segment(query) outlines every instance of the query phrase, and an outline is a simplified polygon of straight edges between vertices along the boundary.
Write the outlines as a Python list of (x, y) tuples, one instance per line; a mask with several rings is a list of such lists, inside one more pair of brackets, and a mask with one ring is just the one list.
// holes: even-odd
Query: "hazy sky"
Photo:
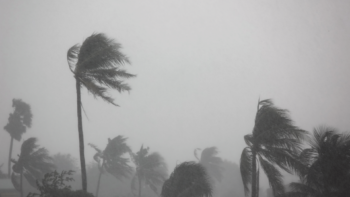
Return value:
[[(22, 140), (38, 136), (40, 145), (45, 147), (52, 153), (69, 153), (78, 158), (78, 141), (75, 80), (68, 67), (66, 56), (67, 50), (76, 43), (81, 43), (94, 32), (101, 32), (121, 43), (123, 47), (122, 52), (128, 55), (132, 64), (125, 69), (138, 76), (128, 81), (132, 88), (132, 92), (120, 94), (115, 91), (111, 93), (121, 107), (115, 107), (83, 91), (82, 100), (88, 119), (83, 115), (85, 143), (93, 143), (104, 149), (108, 139), (122, 134), (127, 137), (132, 150), (137, 151), (142, 144), (164, 156), (171, 172), (176, 163), (194, 159), (193, 149), (217, 146), (222, 157), (238, 163), (242, 149), (246, 146), (242, 137), (252, 131), (258, 99), (272, 98), (276, 105), (289, 110), (296, 125), (308, 131), (319, 125), (329, 125), (344, 131), (350, 131), (350, 21), (350, 1), (301, 0), (285, 1), (252, 1), (240, 0), (222, 1), (194, 0), (154, 1), (69, 1), (0, 1), (0, 127), (5, 126), (9, 115), (12, 111), (12, 98), (19, 98), (31, 105), (33, 116), (33, 126), (23, 136)], [(4, 129), (0, 134), (0, 164), (5, 163), (2, 169), (6, 172), (10, 137)], [(92, 161), (94, 150), (86, 145), (86, 157), (88, 162)], [(20, 143), (15, 141), (13, 159), (18, 154)]]

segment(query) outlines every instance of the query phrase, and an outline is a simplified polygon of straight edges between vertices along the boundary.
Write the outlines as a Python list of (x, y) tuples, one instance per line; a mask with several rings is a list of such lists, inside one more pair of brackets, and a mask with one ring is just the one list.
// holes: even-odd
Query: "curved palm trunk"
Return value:
[(258, 182), (257, 177), (257, 172), (256, 168), (257, 170), (256, 159), (256, 153), (253, 149), (252, 151), (252, 182), (251, 186), (252, 190), (251, 188), (252, 194), (251, 192), (251, 197), (258, 197), (257, 189), (258, 190), (259, 188), (258, 187), (257, 180)]
[(84, 148), (84, 144), (83, 129), (82, 125), (81, 106), (81, 97), (80, 86), (80, 82), (76, 77), (76, 83), (77, 101), (77, 107), (78, 125), (79, 140), (80, 156), (81, 169), (82, 179), (82, 187), (83, 191), (87, 192), (87, 185), (86, 168), (85, 163)]
[(98, 177), (98, 182), (96, 190), (96, 192), (95, 196), (98, 197), (99, 188), (100, 186), (100, 182), (102, 174), (102, 170), (100, 170), (99, 179)]
[(8, 167), (8, 178), (12, 177), (11, 176), (11, 158), (12, 154), (13, 142), (13, 137), (11, 136), (10, 148), (9, 152)]

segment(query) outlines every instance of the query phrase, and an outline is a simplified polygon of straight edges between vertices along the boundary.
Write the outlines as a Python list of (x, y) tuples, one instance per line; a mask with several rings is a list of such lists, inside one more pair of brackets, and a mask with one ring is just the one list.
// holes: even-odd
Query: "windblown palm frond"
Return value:
[(170, 177), (163, 185), (161, 195), (163, 197), (212, 197), (212, 187), (208, 176), (205, 169), (201, 164), (193, 162), (184, 162), (176, 167)]
[(210, 178), (214, 179), (220, 182), (222, 180), (223, 174), (222, 174), (224, 169), (223, 168), (222, 166), (223, 162), (221, 158), (217, 156), (218, 152), (217, 148), (215, 147), (208, 147), (210, 148), (206, 148), (202, 151), (199, 163), (203, 165), (207, 171)]
[(167, 176), (167, 167), (165, 162), (163, 158), (160, 154), (155, 152), (150, 154), (148, 154), (148, 152), (149, 148), (143, 148), (143, 144), (139, 151), (135, 154), (131, 154), (133, 158), (133, 162), (135, 163), (136, 167), (136, 172), (132, 182), (132, 185), (131, 187), (135, 189), (135, 187), (133, 184), (135, 184), (137, 179), (139, 186), (139, 197), (141, 193), (141, 183), (143, 182), (148, 186), (157, 194), (157, 186), (163, 184)]
[(246, 194), (250, 191), (248, 186), (252, 186), (252, 197), (258, 197), (258, 177), (259, 168), (258, 161), (268, 177), (270, 185), (275, 195), (282, 194), (284, 191), (282, 183), (282, 176), (276, 167), (276, 166), (290, 173), (296, 173), (300, 175), (306, 171), (306, 167), (302, 162), (298, 160), (298, 156), (302, 150), (302, 142), (306, 135), (305, 131), (295, 126), (289, 116), (287, 110), (281, 109), (274, 106), (271, 100), (267, 99), (258, 102), (258, 108), (255, 119), (255, 123), (252, 134), (246, 135), (244, 138), (247, 146), (243, 151), (241, 157), (241, 174)]
[(93, 34), (85, 40), (81, 46), (77, 44), (70, 48), (67, 53), (67, 59), (70, 69), (75, 75), (76, 79), (80, 81), (83, 86), (96, 97), (100, 97), (104, 100), (114, 105), (116, 105), (111, 97), (107, 95), (107, 88), (115, 89), (120, 92), (125, 91), (130, 91), (131, 89), (128, 84), (124, 83), (122, 79), (136, 77), (120, 67), (123, 65), (130, 62), (128, 58), (124, 54), (120, 52), (121, 46), (120, 44), (100, 33), (101, 34)]

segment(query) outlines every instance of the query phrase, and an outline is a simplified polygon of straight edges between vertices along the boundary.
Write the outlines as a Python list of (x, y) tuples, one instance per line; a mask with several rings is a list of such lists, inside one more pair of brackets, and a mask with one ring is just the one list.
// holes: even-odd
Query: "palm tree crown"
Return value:
[(44, 174), (52, 171), (56, 168), (52, 162), (52, 158), (48, 155), (48, 151), (44, 148), (40, 148), (36, 143), (37, 139), (35, 138), (29, 138), (23, 142), (21, 148), (21, 152), (17, 161), (12, 159), (13, 164), (14, 162), (13, 168), (12, 179), (13, 181), (17, 180), (15, 173), (19, 174), (20, 178), (20, 183), (12, 183), (15, 185), (19, 185), (21, 189), (22, 194), (22, 177), (24, 176), (29, 183), (34, 187), (36, 187), (36, 181), (44, 176)]
[(185, 162), (175, 167), (174, 172), (171, 174), (169, 179), (167, 179), (163, 185), (161, 195), (163, 197), (212, 197), (212, 187), (208, 176), (204, 167), (202, 164), (193, 162)]
[(199, 158), (197, 155), (197, 150), (201, 150), (199, 149), (195, 149), (195, 157), (200, 161), (198, 162), (204, 166), (207, 171), (209, 176), (210, 177), (220, 182), (222, 180), (223, 174), (223, 170), (224, 170), (222, 166), (223, 162), (221, 158), (217, 156), (218, 152), (217, 148), (215, 147), (208, 147), (210, 148), (206, 148), (201, 152), (201, 156)]
[[(101, 176), (104, 171), (106, 171), (111, 174), (115, 177), (120, 180), (123, 178), (127, 178), (133, 172), (133, 168), (129, 165), (129, 161), (130, 162), (128, 158), (122, 157), (127, 153), (131, 153), (131, 149), (126, 143), (126, 138), (120, 135), (112, 139), (108, 139), (108, 143), (106, 147), (103, 151), (93, 144), (88, 144), (98, 152), (94, 155), (94, 159), (99, 165), (100, 174), (96, 191), (96, 197), (98, 196), (99, 187), (100, 183)], [(102, 159), (102, 164), (101, 162)]]
[(276, 165), (289, 173), (294, 172), (300, 173), (299, 172), (303, 165), (296, 159), (297, 155), (301, 150), (301, 141), (303, 138), (305, 133), (306, 132), (293, 125), (292, 121), (288, 115), (288, 111), (275, 107), (271, 100), (263, 100), (258, 102), (258, 108), (255, 119), (255, 123), (252, 134), (247, 135), (244, 137), (247, 147), (243, 149), (240, 166), (242, 178), (246, 194), (247, 195), (249, 191), (248, 185), (250, 184), (252, 189), (252, 197), (258, 197), (259, 179), (259, 167), (256, 162), (258, 162), (266, 174), (273, 191), (274, 195), (284, 193), (284, 189), (282, 179), (282, 175), (276, 167)]
[(135, 175), (132, 180), (132, 189), (136, 191), (135, 184), (136, 180), (138, 181), (139, 185), (139, 197), (141, 196), (141, 185), (143, 181), (147, 186), (148, 186), (157, 194), (157, 190), (156, 186), (161, 185), (163, 184), (167, 176), (167, 167), (163, 158), (160, 154), (156, 153), (155, 152), (150, 154), (148, 153), (149, 149), (150, 148), (143, 148), (143, 144), (140, 149), (136, 154), (132, 153), (132, 159), (136, 166), (136, 171)]
[(129, 59), (122, 53), (120, 52), (121, 46), (120, 44), (100, 33), (101, 34), (93, 34), (85, 40), (81, 46), (77, 44), (72, 47), (68, 50), (67, 57), (68, 63), (71, 70), (74, 74), (76, 79), (90, 92), (96, 97), (99, 97), (108, 102), (114, 105), (117, 105), (111, 97), (106, 94), (107, 88), (117, 89), (119, 92), (126, 91), (130, 91), (131, 89), (128, 84), (124, 83), (121, 79), (134, 77), (136, 76), (119, 67), (126, 63), (130, 63)]
[(314, 129), (312, 137), (308, 139), (309, 148), (304, 149), (300, 155), (300, 160), (307, 166), (307, 170), (300, 176), (300, 183), (291, 183), (292, 191), (287, 193), (290, 196), (308, 196), (312, 197), (323, 196), (334, 196), (336, 197), (347, 196), (350, 192), (349, 186), (350, 182), (350, 134), (342, 134), (333, 128), (323, 126)]

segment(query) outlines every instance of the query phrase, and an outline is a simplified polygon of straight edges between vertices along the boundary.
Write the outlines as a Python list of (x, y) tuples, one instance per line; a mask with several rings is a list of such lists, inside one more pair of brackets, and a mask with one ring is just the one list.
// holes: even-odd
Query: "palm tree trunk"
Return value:
[(141, 180), (142, 179), (138, 178), (139, 186), (139, 192), (138, 197), (141, 197)]
[(257, 172), (256, 168), (257, 170), (256, 159), (256, 153), (253, 149), (252, 151), (252, 182), (251, 186), (252, 190), (251, 197), (258, 197), (258, 196), (257, 189), (258, 191), (257, 184)]
[(80, 154), (81, 171), (82, 177), (82, 187), (83, 191), (87, 192), (87, 183), (86, 170), (85, 161), (84, 148), (84, 144), (83, 129), (82, 125), (81, 106), (81, 97), (80, 86), (80, 82), (76, 77), (76, 83), (77, 101), (77, 107), (78, 125), (79, 140)]
[(100, 172), (98, 182), (95, 196), (98, 197), (99, 188), (100, 186), (100, 182), (102, 174), (102, 170), (100, 170)]
[(8, 178), (12, 177), (11, 176), (11, 158), (12, 154), (13, 142), (13, 137), (11, 136), (10, 148), (9, 152), (8, 167)]
[(23, 197), (23, 168), (21, 169), (20, 178), (20, 196)]

